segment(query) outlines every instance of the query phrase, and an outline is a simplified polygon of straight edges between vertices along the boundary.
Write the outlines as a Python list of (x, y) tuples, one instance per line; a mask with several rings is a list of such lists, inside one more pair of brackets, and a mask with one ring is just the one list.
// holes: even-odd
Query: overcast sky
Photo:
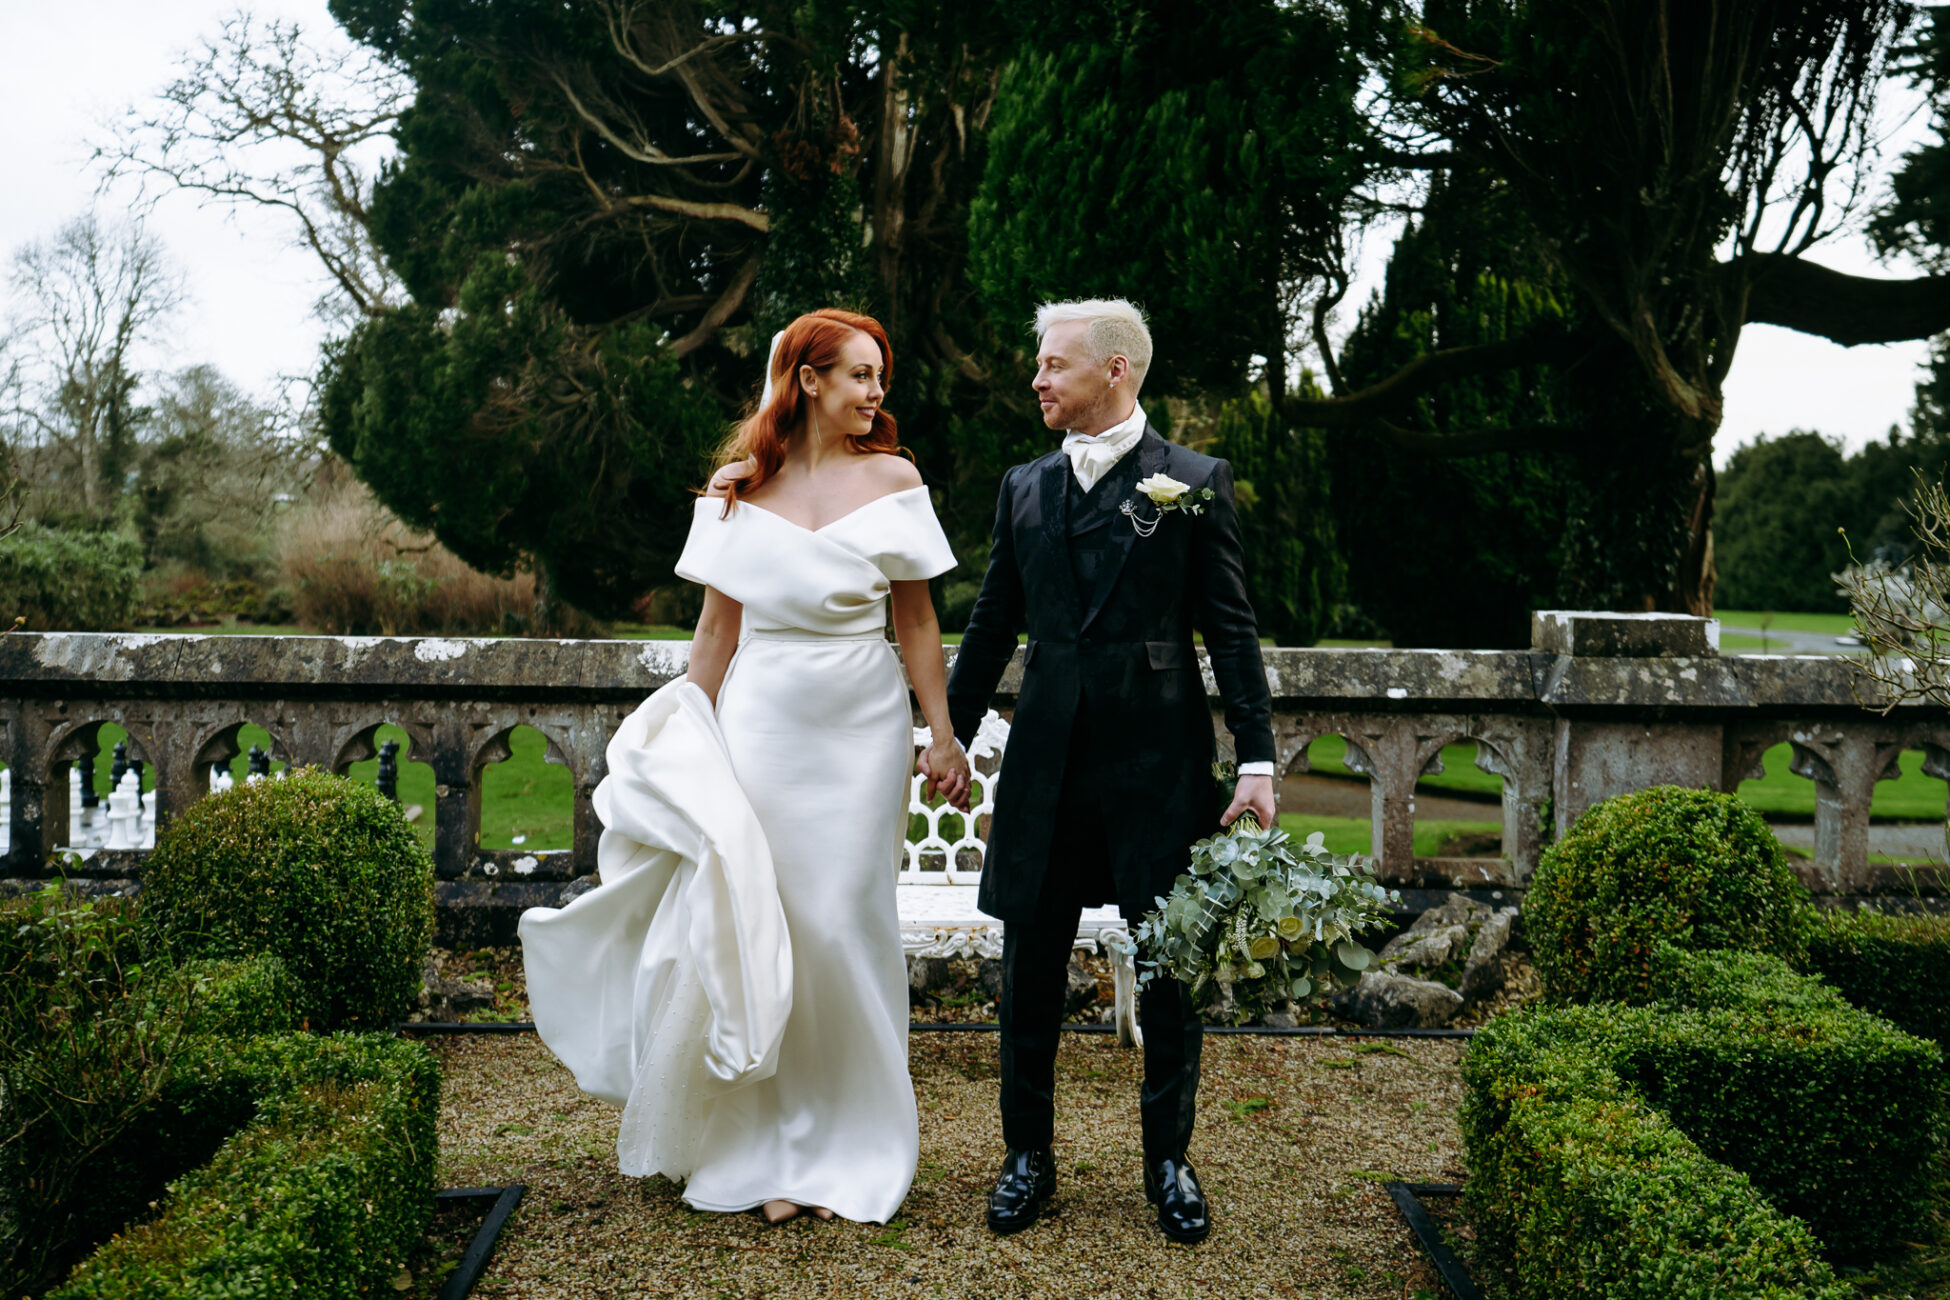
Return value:
[[(0, 256), (52, 232), (97, 201), (86, 141), (122, 107), (144, 99), (172, 79), (178, 56), (238, 7), (235, 0), (84, 0), (70, 5), (0, 0), (0, 119), (13, 125), (5, 146), (7, 184), (0, 188)], [(179, 193), (158, 203), (150, 224), (186, 274), (192, 298), (155, 365), (212, 362), (236, 382), (268, 395), (282, 376), (310, 374), (326, 330), (310, 313), (325, 281), (310, 254), (292, 246), (290, 227), (265, 213), (204, 206)], [(1858, 445), (1907, 420), (1917, 372), (1928, 351), (1924, 342), (1847, 349), (1776, 327), (1747, 327), (1725, 388), (1726, 414), (1716, 449), (1720, 458), (1756, 434), (1811, 427)], [(298, 20), (322, 39), (341, 40), (322, 0), (254, 0), (250, 10), (260, 17)], [(1816, 249), (1817, 260), (1847, 273), (1902, 275), (1907, 268), (1877, 266), (1863, 240), (1847, 237)], [(1920, 134), (1921, 122), (1914, 122), (1892, 144), (1892, 155)], [(102, 204), (111, 215), (129, 199), (118, 194)], [(1369, 288), (1358, 285), (1349, 303), (1364, 302)], [(1385, 247), (1370, 250), (1370, 267), (1385, 257)]]

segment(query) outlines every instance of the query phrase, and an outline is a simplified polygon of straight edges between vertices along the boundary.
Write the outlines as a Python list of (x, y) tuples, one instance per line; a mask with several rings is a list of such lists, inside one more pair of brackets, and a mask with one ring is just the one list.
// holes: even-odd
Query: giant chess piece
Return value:
[(389, 740), (380, 745), (375, 786), (380, 794), (394, 803), (399, 803), (397, 757), (399, 749), (399, 741)]
[(104, 847), (110, 850), (127, 850), (139, 847), (140, 823), (142, 815), (139, 777), (132, 772), (126, 772), (108, 798), (108, 837)]

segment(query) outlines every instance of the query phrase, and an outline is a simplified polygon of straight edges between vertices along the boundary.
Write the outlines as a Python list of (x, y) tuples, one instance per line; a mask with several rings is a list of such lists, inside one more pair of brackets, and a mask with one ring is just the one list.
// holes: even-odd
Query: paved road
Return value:
[[(1910, 861), (1945, 861), (1945, 830), (1942, 824), (1885, 824), (1870, 826), (1870, 854), (1892, 857)], [(1812, 824), (1780, 824), (1772, 827), (1782, 844), (1811, 852), (1814, 844), (1814, 828)]]
[(1763, 630), (1759, 628), (1722, 625), (1722, 635), (1732, 634), (1758, 638), (1765, 637), (1768, 644), (1765, 653), (1756, 647), (1724, 651), (1728, 654), (1782, 653), (1830, 655), (1860, 651), (1861, 647), (1838, 644), (1835, 634), (1783, 630), (1779, 628)]

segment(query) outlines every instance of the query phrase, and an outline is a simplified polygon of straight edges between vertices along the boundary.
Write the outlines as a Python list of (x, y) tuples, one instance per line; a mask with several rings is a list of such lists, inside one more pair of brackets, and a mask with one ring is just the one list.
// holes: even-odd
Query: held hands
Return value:
[(1264, 775), (1245, 775), (1238, 778), (1232, 802), (1220, 819), (1221, 826), (1229, 826), (1243, 813), (1252, 812), (1263, 829), (1277, 826), (1275, 798), (1272, 777)]
[(925, 778), (924, 797), (931, 798), (938, 792), (950, 805), (963, 812), (968, 810), (973, 778), (968, 759), (960, 744), (951, 736), (943, 736), (922, 752), (917, 761), (916, 770)]

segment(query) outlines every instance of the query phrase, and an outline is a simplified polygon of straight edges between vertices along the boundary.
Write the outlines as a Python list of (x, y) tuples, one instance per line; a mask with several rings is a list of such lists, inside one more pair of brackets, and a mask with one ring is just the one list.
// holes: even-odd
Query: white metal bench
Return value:
[[(918, 773), (911, 779), (909, 813), (926, 819), (927, 834), (906, 844), (898, 879), (898, 906), (904, 952), (912, 957), (999, 958), (1002, 948), (1002, 925), (976, 908), (981, 868), (964, 866), (965, 858), (980, 859), (987, 849), (978, 833), (982, 818), (993, 812), (1001, 756), (1009, 737), (1009, 724), (991, 709), (981, 723), (968, 755), (975, 769), (969, 812), (965, 815), (943, 803), (930, 807), (922, 797), (923, 779)], [(1115, 993), (1114, 1019), (1120, 1043), (1141, 1046), (1142, 1036), (1136, 1022), (1133, 948), (1128, 926), (1115, 905), (1084, 910), (1074, 947), (1103, 954), (1111, 960)], [(961, 818), (961, 835), (950, 841), (942, 831), (945, 818)], [(931, 730), (921, 726), (913, 731), (917, 750), (932, 744)]]

